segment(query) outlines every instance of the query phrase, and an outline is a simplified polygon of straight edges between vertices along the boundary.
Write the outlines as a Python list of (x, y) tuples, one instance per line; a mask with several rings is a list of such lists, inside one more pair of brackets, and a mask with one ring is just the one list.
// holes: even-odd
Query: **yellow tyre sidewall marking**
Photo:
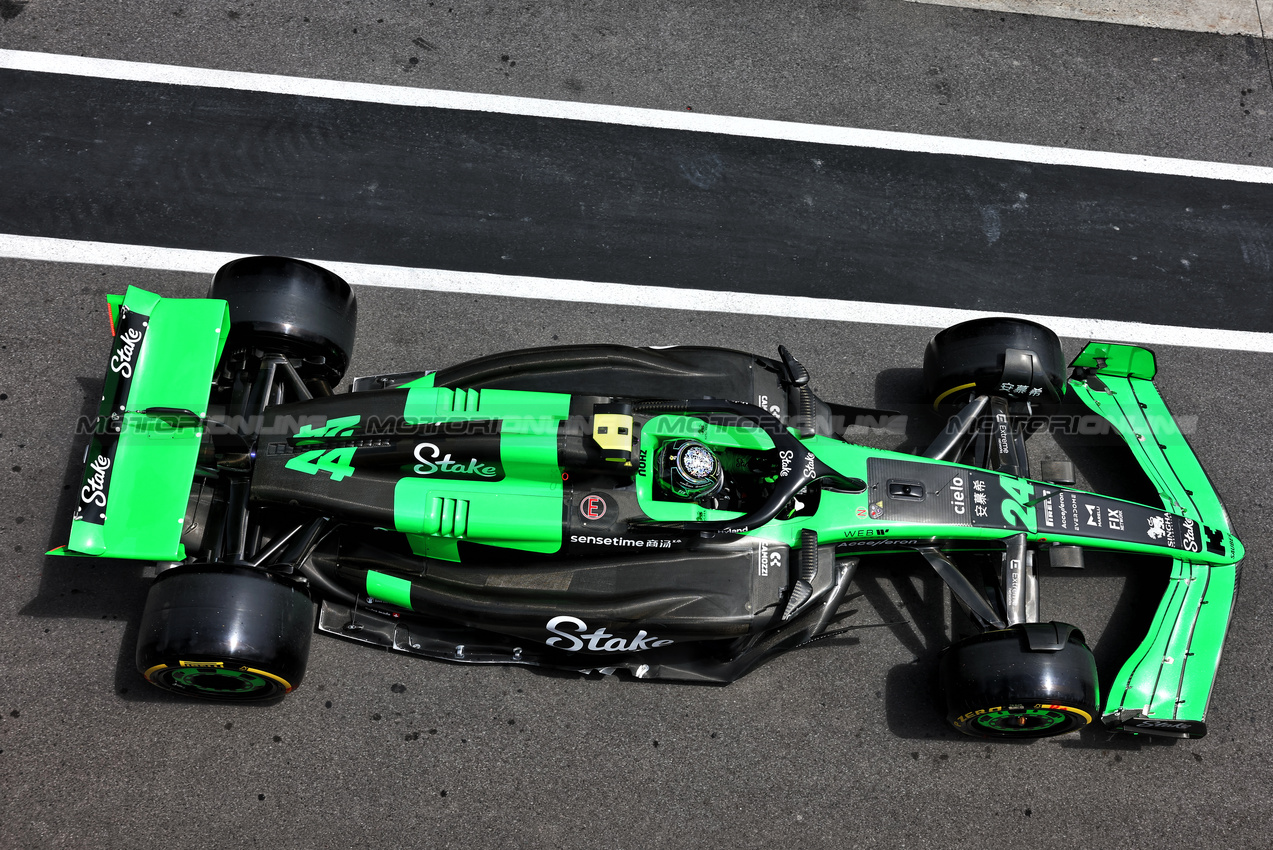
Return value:
[[(286, 692), (293, 690), (293, 686), (283, 678), (269, 672), (247, 666), (237, 667), (227, 667), (221, 662), (195, 662), (179, 661), (177, 666), (184, 668), (198, 668), (219, 669), (256, 674), (276, 682), (283, 686)], [(163, 670), (168, 669), (173, 665), (161, 664), (153, 666), (144, 671), (143, 676), (149, 681), (154, 682), (153, 675)]]
[(949, 396), (960, 391), (970, 389), (975, 387), (976, 383), (969, 383), (955, 387), (940, 394), (935, 400), (933, 404), (934, 411), (936, 410), (942, 401), (946, 399)]
[[(1050, 704), (1041, 703), (1030, 705), (1023, 705), (1019, 708), (1027, 710), (1048, 709), (1061, 711), (1070, 714), (1081, 716), (1086, 724), (1090, 724), (1093, 720), (1092, 716), (1087, 712), (1072, 706), (1057, 704)], [(975, 718), (997, 712), (1014, 710), (1008, 706), (997, 706), (984, 709), (980, 709), (963, 714), (954, 721), (955, 726), (962, 727)]]

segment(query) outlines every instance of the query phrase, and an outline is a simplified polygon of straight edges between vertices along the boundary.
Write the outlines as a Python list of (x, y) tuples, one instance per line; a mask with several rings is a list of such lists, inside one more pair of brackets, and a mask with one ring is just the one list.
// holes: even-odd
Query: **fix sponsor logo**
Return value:
[(499, 473), (498, 467), (475, 458), (471, 458), (467, 461), (455, 461), (449, 452), (442, 456), (442, 451), (436, 444), (429, 442), (421, 442), (415, 446), (413, 454), (418, 463), (413, 467), (414, 474), (427, 476), (439, 473), (450, 476), (481, 478), (495, 478)]
[(585, 621), (575, 617), (562, 615), (554, 617), (547, 622), (546, 629), (555, 636), (545, 641), (548, 646), (571, 652), (576, 652), (586, 650), (590, 652), (636, 652), (669, 645), (674, 641), (652, 636), (642, 629), (634, 637), (627, 639), (609, 634), (604, 627), (591, 631)]

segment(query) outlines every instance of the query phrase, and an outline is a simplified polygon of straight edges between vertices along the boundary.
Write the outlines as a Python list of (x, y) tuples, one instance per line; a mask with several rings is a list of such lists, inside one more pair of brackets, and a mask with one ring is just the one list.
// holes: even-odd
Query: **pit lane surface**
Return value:
[(910, 150), (727, 135), (699, 116), (694, 130), (507, 113), (351, 100), (302, 95), (60, 73), (57, 58), (37, 70), (8, 67), (31, 59), (30, 53), (0, 55), (0, 88), (6, 90), (6, 134), (0, 148), (10, 187), (0, 199), (0, 220), (11, 235), (219, 251), (239, 251), (474, 273), (886, 303), (899, 300), (918, 305), (1253, 331), (1273, 330), (1268, 192), (1273, 170), (1071, 154), (1082, 164), (1054, 164), (1054, 151), (1021, 149), (1015, 158)]
[[(146, 578), (135, 564), (42, 558), (62, 537), (83, 444), (68, 433), (97, 395), (106, 343), (104, 295), (132, 283), (169, 295), (201, 295), (206, 275), (0, 259), (7, 308), (0, 317), (0, 403), (5, 600), (0, 628), (0, 817), (6, 846), (556, 846), (750, 846), (982, 847), (989, 841), (1258, 846), (1265, 845), (1273, 761), (1258, 707), (1269, 703), (1273, 627), (1262, 614), (1268, 554), (1267, 355), (1158, 347), (1161, 390), (1177, 416), (1198, 418), (1190, 438), (1225, 499), (1248, 550), (1243, 586), (1211, 708), (1211, 736), (1179, 743), (1098, 732), (1016, 746), (969, 740), (946, 730), (932, 706), (927, 684), (944, 629), (945, 591), (915, 563), (865, 569), (846, 624), (863, 627), (776, 660), (726, 689), (556, 676), (509, 668), (468, 668), (392, 656), (333, 640), (316, 638), (307, 683), (279, 706), (249, 709), (175, 701), (139, 682), (130, 659)], [(30, 5), (0, 23), (0, 46), (394, 83), (430, 64), (430, 87), (557, 97), (728, 113), (1269, 165), (1268, 85), (1243, 38), (1117, 31), (1095, 25), (879, 4), (776, 18), (770, 9), (744, 7), (723, 27), (701, 7), (649, 10), (640, 18), (590, 8), (568, 18), (515, 6), (428, 12), (378, 25), (337, 10), (290, 10), (261, 4), (224, 13), (123, 8), (116, 16)], [(719, 344), (768, 352), (783, 341), (806, 363), (825, 397), (908, 405), (928, 329), (361, 288), (361, 335), (352, 374), (440, 365), (501, 347), (595, 341)], [(1145, 583), (1131, 566), (1096, 562), (1084, 573), (1045, 576), (1044, 616), (1075, 621), (1089, 631), (1104, 671), (1127, 638), (1107, 622), (1143, 616)], [(866, 440), (900, 442), (905, 435), (862, 434)]]

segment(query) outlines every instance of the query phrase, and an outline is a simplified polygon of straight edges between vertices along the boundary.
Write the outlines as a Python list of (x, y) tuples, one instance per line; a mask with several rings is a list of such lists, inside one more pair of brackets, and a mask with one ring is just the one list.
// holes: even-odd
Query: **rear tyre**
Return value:
[(998, 395), (1012, 400), (1057, 402), (1066, 380), (1066, 366), (1063, 352), (1056, 334), (1045, 326), (1025, 320), (1002, 317), (990, 317), (962, 323), (939, 332), (928, 344), (924, 359), (925, 389), (935, 408), (943, 404), (962, 404), (973, 395)]
[(307, 594), (289, 581), (251, 568), (204, 564), (174, 568), (160, 573), (149, 591), (140, 626), (136, 657), (137, 668), (147, 680), (160, 688), (183, 695), (225, 701), (263, 701), (279, 698), (299, 686), (304, 675), (313, 627), (312, 606)]
[(298, 260), (271, 256), (239, 258), (221, 267), (215, 275), (208, 296), (228, 301), (231, 326), (226, 348), (227, 363), (242, 360), (254, 351), (279, 352), (292, 360), (303, 379), (337, 384), (348, 367), (355, 340), (357, 316), (356, 298), (346, 281), (321, 267)]
[(1059, 650), (1031, 650), (1024, 628), (1016, 626), (969, 637), (945, 649), (940, 661), (940, 678), (946, 701), (947, 719), (958, 732), (977, 737), (1020, 738), (1048, 737), (1071, 732), (1091, 723), (1098, 710), (1098, 682), (1094, 657), (1076, 629)]

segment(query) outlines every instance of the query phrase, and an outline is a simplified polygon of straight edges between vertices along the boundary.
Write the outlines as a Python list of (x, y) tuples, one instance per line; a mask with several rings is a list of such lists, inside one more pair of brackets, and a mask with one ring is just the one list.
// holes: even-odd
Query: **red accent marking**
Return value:
[(598, 520), (604, 516), (607, 508), (605, 499), (598, 495), (594, 494), (586, 497), (581, 504), (580, 509), (581, 513), (586, 519), (593, 520)]
[(113, 311), (108, 301), (108, 320), (110, 324), (110, 329), (112, 337), (116, 336), (117, 334), (115, 326)]

